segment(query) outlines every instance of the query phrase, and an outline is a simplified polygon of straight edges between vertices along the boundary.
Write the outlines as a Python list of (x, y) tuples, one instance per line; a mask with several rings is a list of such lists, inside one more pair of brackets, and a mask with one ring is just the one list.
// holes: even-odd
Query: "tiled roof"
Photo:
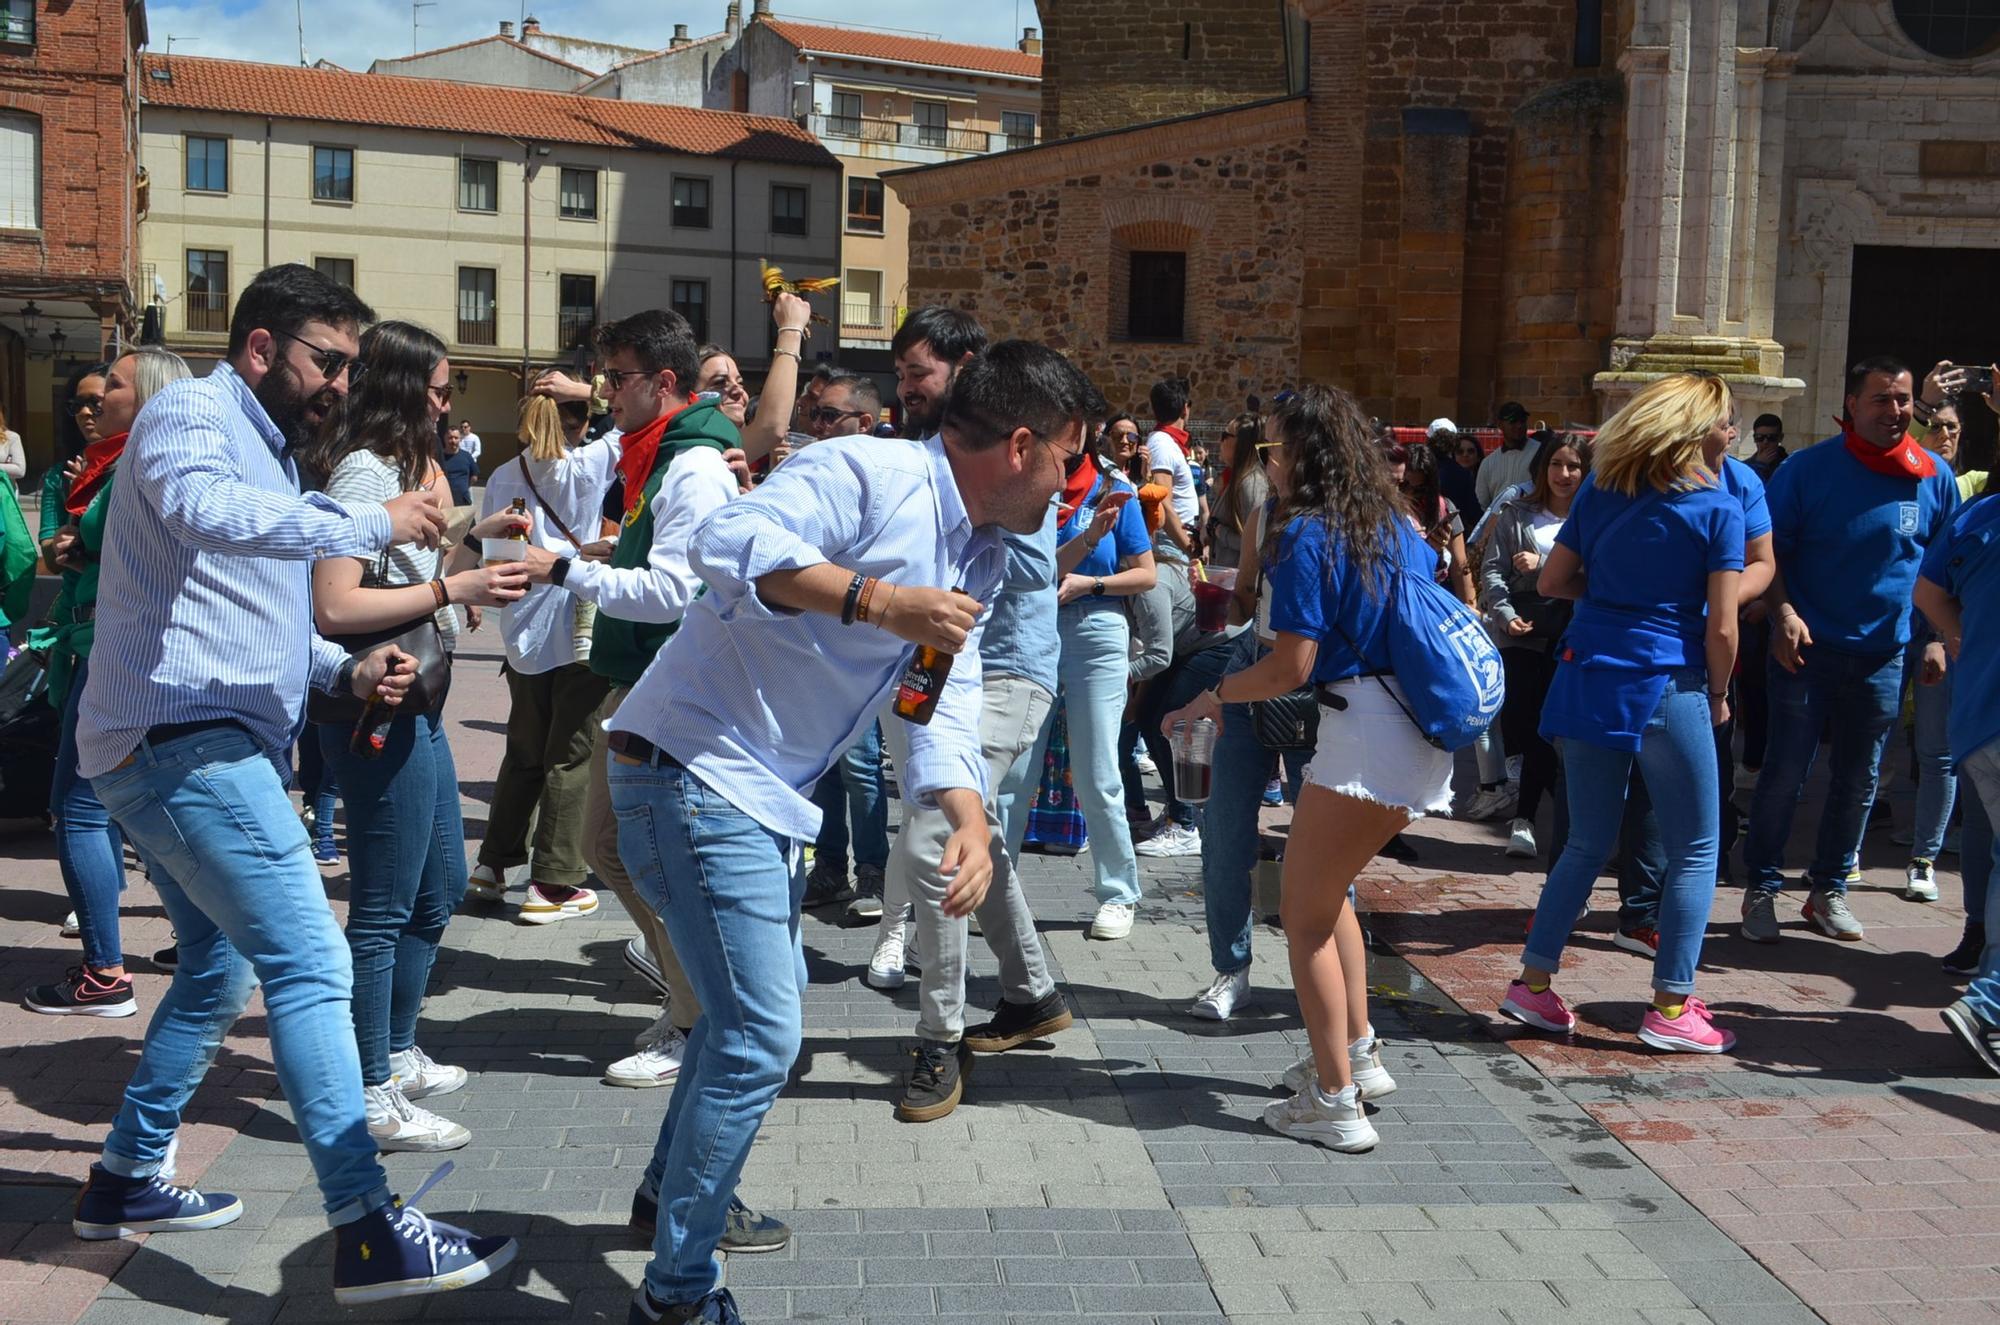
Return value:
[(141, 87), (144, 100), (157, 106), (335, 123), (372, 125), (540, 141), (759, 160), (808, 166), (837, 166), (837, 162), (812, 135), (788, 119), (382, 74), (363, 74), (200, 57), (146, 55)]
[(489, 43), (498, 43), (573, 71), (587, 78), (595, 76), (595, 71), (527, 45), (511, 37), (496, 34), (420, 52), (404, 57), (393, 57), (377, 61), (377, 64), (398, 66), (435, 56), (463, 50)]
[(787, 20), (767, 20), (766, 26), (802, 50), (894, 64), (916, 64), (1039, 79), (1042, 71), (1042, 58), (1011, 49), (805, 24)]

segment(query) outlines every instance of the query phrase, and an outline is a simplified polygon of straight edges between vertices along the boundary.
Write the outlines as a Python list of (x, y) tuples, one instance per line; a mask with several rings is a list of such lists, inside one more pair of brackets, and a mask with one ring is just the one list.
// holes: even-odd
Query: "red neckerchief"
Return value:
[(1190, 436), (1188, 432), (1174, 425), (1162, 423), (1158, 425), (1158, 431), (1165, 433), (1177, 443), (1185, 456), (1190, 455)]
[(653, 470), (659, 445), (672, 419), (694, 402), (690, 401), (663, 414), (634, 432), (624, 434), (621, 439), (622, 453), (618, 466), (623, 482), (625, 512), (629, 515), (642, 499), (645, 486)]
[(1906, 433), (1893, 445), (1885, 449), (1857, 436), (1847, 420), (1841, 420), (1842, 437), (1847, 451), (1871, 472), (1897, 478), (1922, 479), (1932, 476), (1938, 471), (1932, 454), (1920, 446)]
[(1075, 474), (1066, 477), (1062, 493), (1061, 518), (1065, 522), (1069, 520), (1087, 498), (1103, 473), (1093, 460), (1079, 466)]
[(81, 518), (122, 455), (129, 435), (128, 431), (88, 444), (83, 452), (84, 468), (70, 486), (64, 500), (65, 509), (69, 514)]

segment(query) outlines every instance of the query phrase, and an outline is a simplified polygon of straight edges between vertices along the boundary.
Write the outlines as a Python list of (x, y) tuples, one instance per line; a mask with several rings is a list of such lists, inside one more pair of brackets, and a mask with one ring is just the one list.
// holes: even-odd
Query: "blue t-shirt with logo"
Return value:
[(1963, 634), (1952, 687), (1952, 703), (1948, 721), (1948, 742), (1955, 762), (1961, 761), (2000, 738), (2000, 497), (1986, 497), (1964, 506), (1937, 539), (1930, 541), (1921, 566), (1921, 575), (1960, 602)]
[(1880, 474), (1865, 468), (1836, 436), (1795, 453), (1777, 468), (1767, 489), (1776, 558), (1786, 594), (1804, 620), (1816, 647), (1869, 656), (1898, 653), (1910, 641), (1913, 586), (1927, 546), (1942, 533), (1960, 503), (1954, 472), (1942, 458), (1934, 456), (1935, 474), (1919, 479)]
[[(1311, 639), (1320, 644), (1310, 680), (1323, 684), (1359, 675), (1392, 671), (1386, 638), (1389, 579), (1374, 593), (1339, 542), (1332, 538), (1325, 518), (1306, 514), (1292, 519), (1278, 537), (1275, 560), (1265, 568), (1272, 594), (1269, 628)], [(1403, 571), (1429, 579), (1436, 565), (1436, 552), (1407, 520), (1395, 520), (1390, 557)]]
[[(1141, 505), (1131, 484), (1121, 477), (1105, 473), (1075, 512), (1058, 527), (1058, 547), (1087, 532), (1104, 498), (1116, 490), (1134, 494), (1122, 507), (1110, 534), (1084, 555), (1071, 573), (1090, 578), (1108, 577), (1116, 573), (1122, 560), (1150, 551), (1152, 546)], [(1121, 607), (1122, 599), (1090, 596), (1082, 601)]]
[(1733, 457), (1724, 456), (1719, 477), (1725, 490), (1738, 499), (1743, 509), (1746, 542), (1772, 533), (1772, 524), (1764, 482), (1749, 465)]

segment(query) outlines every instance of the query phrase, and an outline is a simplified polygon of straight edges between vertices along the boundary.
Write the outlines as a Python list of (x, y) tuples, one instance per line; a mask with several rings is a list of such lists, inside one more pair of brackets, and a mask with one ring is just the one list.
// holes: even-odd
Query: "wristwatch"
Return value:
[(1105, 593), (1105, 580), (1101, 577), (1096, 577), (1093, 581), (1093, 595), (1102, 597)]
[(549, 583), (556, 586), (563, 586), (571, 566), (571, 558), (566, 557), (556, 560), (549, 572)]

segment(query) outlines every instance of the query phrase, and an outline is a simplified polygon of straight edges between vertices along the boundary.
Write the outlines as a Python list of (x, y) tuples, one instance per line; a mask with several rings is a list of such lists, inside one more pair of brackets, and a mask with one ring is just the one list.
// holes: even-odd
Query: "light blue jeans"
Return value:
[(57, 753), (51, 781), (50, 811), (55, 820), (56, 851), (63, 881), (78, 920), (85, 965), (99, 971), (123, 965), (119, 899), (126, 885), (122, 840), (118, 829), (95, 794), (89, 780), (78, 777), (75, 733), (78, 704), (88, 675), (88, 657), (78, 657), (61, 716)]
[(1914, 688), (1914, 717), (1913, 750), (1917, 787), (1910, 858), (1934, 861), (1941, 852), (1958, 793), (1947, 732), (1955, 669), (1948, 668), (1943, 681), (1933, 687), (1920, 684), (1923, 645), (1917, 642), (1905, 655), (1905, 682)]
[(883, 743), (880, 722), (871, 724), (816, 784), (811, 799), (822, 811), (822, 827), (815, 845), (815, 861), (838, 861), (844, 870), (851, 840), (855, 865), (886, 869), (890, 850), (887, 832), (887, 806), (881, 762)]
[(1783, 856), (1806, 781), (1819, 752), (1822, 729), (1831, 722), (1829, 785), (1807, 875), (1812, 887), (1845, 893), (1847, 876), (1857, 863), (1860, 842), (1875, 796), (1883, 749), (1897, 712), (1903, 668), (1901, 651), (1884, 656), (1844, 654), (1817, 644), (1807, 649), (1803, 668), (1792, 674), (1770, 658), (1767, 673), (1769, 713), (1765, 758), (1756, 783), (1743, 848), (1748, 887), (1774, 893), (1783, 888)]
[[(1060, 641), (1059, 681), (1066, 704), (1073, 788), (1089, 834), (1089, 846), (1095, 869), (1095, 897), (1100, 904), (1136, 905), (1141, 895), (1136, 855), (1125, 813), (1117, 746), (1127, 694), (1130, 634), (1128, 618), (1114, 600), (1094, 603), (1088, 599), (1060, 607), (1058, 621)], [(1039, 767), (1053, 722), (1035, 743), (1032, 766)]]
[(138, 747), (123, 765), (92, 780), (97, 794), (144, 861), (178, 938), (179, 964), (150, 1024), (139, 1062), (107, 1140), (102, 1163), (111, 1172), (140, 1178), (157, 1172), (186, 1105), (211, 1064), (221, 1041), (261, 982), (275, 1069), (316, 1174), (331, 1224), (351, 1222), (390, 1198), (365, 1117), (360, 1066), (350, 1012), (350, 951), (332, 915), (303, 824), (290, 803), (278, 764), (240, 729), (224, 726)]
[[(1984, 849), (1979, 865), (1987, 874), (1980, 919), (2000, 907), (2000, 900), (1992, 892), (1995, 882), (2000, 880), (2000, 843), (1995, 840), (1991, 825), (2000, 819), (2000, 739), (1977, 750), (1960, 764), (1959, 775), (1973, 793), (1968, 799), (1966, 828), (1963, 845), (1966, 880), (1969, 894), (1975, 875), (1972, 853), (1977, 845)], [(1989, 939), (1981, 961), (1980, 974), (1969, 984), (1964, 1000), (1988, 1025), (2000, 1025), (2000, 947)], [(1975, 798), (1982, 815), (1976, 826), (1972, 812)], [(1971, 902), (1968, 894), (1968, 919), (1973, 919)]]
[(1561, 744), (1570, 811), (1569, 839), (1541, 894), (1522, 960), (1526, 967), (1556, 973), (1567, 940), (1596, 880), (1619, 839), (1631, 769), (1635, 759), (1648, 786), (1675, 789), (1654, 801), (1668, 865), (1662, 887), (1653, 988), (1661, 993), (1691, 994), (1715, 887), (1719, 831), (1718, 772), (1704, 671), (1690, 668), (1674, 674), (1644, 729), (1637, 754), (1566, 737)]
[(659, 1216), (646, 1281), (656, 1300), (674, 1304), (696, 1301), (717, 1286), (715, 1253), (739, 1178), (762, 1120), (784, 1085), (800, 1049), (802, 996), (808, 979), (798, 923), (804, 888), (801, 845), (769, 831), (675, 763), (658, 759), (639, 764), (614, 755), (608, 767), (610, 797), (618, 825), (619, 854), (640, 897), (657, 911), (704, 1011), (693, 1027), (643, 1188), (659, 1197)]

